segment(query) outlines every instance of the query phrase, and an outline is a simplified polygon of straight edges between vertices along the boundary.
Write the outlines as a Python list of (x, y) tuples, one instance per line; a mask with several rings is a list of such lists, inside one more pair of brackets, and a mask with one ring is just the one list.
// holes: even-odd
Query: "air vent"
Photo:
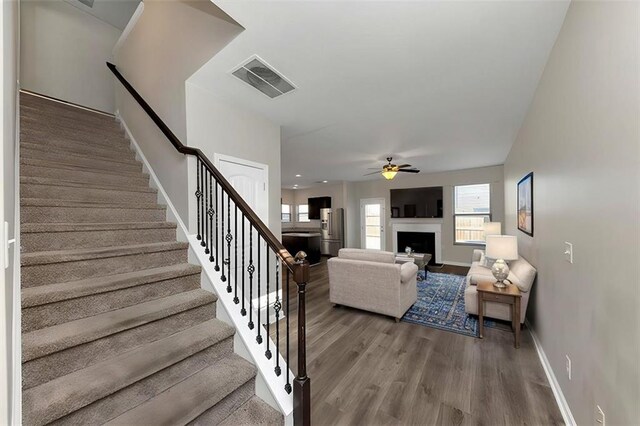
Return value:
[(81, 3), (91, 8), (92, 8), (94, 4), (94, 0), (77, 0)]
[(275, 98), (292, 91), (296, 88), (293, 85), (260, 58), (254, 55), (250, 58), (242, 65), (233, 71), (232, 74), (246, 83), (250, 85), (271, 98)]

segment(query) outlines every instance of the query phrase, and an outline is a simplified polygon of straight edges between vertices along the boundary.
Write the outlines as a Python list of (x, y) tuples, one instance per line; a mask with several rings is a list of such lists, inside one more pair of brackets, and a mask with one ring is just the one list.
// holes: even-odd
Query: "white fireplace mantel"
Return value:
[(397, 254), (399, 251), (397, 245), (397, 232), (412, 232), (435, 233), (435, 259), (438, 263), (442, 261), (442, 254), (441, 250), (442, 246), (441, 241), (441, 223), (400, 223), (396, 222), (391, 224), (392, 228), (393, 246), (393, 251)]

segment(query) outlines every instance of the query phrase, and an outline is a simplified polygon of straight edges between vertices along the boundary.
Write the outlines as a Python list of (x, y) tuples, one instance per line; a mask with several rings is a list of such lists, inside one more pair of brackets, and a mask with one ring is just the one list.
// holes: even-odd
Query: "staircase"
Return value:
[(60, 424), (220, 424), (235, 425), (284, 423), (282, 415), (255, 396), (255, 367), (233, 352), (234, 328), (216, 318), (216, 296), (200, 288), (200, 267), (187, 263), (188, 243), (176, 242), (176, 224), (165, 222), (165, 207), (157, 204), (156, 194), (114, 118), (22, 92), (20, 110), (21, 140), (21, 228), (23, 421), (25, 425)]

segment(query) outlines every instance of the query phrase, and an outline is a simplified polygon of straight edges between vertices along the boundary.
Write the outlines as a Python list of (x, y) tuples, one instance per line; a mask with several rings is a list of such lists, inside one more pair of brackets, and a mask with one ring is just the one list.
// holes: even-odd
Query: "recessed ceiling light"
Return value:
[(300, 174), (296, 174), (296, 175), (294, 176), (298, 178), (302, 176)]
[(323, 180), (322, 183), (328, 183), (328, 181), (327, 180)]

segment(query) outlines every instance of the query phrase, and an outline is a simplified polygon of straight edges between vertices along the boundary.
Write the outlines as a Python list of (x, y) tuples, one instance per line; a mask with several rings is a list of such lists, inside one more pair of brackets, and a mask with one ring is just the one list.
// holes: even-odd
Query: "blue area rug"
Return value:
[[(418, 294), (416, 303), (402, 316), (402, 321), (423, 325), (478, 338), (478, 320), (476, 316), (471, 316), (465, 313), (464, 304), (465, 277), (456, 275), (429, 272), (425, 281), (424, 271), (418, 271), (418, 277), (417, 288)], [(494, 321), (485, 319), (484, 323), (485, 327), (495, 327)]]

